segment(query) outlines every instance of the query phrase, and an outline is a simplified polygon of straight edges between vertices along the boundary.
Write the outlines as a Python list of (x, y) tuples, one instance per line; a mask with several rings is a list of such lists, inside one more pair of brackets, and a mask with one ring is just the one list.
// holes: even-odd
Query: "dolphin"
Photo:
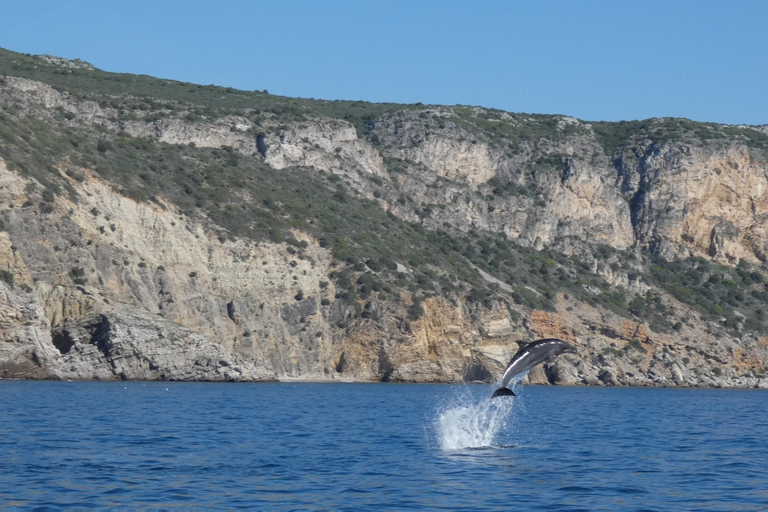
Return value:
[(525, 372), (531, 369), (535, 366), (552, 360), (557, 356), (563, 353), (575, 353), (576, 351), (572, 345), (562, 340), (554, 338), (546, 338), (537, 340), (522, 346), (512, 358), (505, 370), (502, 376), (501, 387), (494, 392), (492, 397), (505, 396), (515, 396), (514, 392), (507, 387), (512, 378)]

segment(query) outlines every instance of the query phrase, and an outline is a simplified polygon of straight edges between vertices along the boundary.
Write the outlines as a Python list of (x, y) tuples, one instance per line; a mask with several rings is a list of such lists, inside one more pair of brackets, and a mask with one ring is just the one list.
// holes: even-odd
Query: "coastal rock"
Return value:
[(262, 381), (275, 379), (275, 374), (264, 366), (263, 362), (245, 359), (230, 352), (200, 335), (161, 318), (153, 318), (140, 311), (129, 309), (85, 319), (71, 326), (66, 323), (56, 330), (53, 340), (61, 354), (56, 363), (54, 374), (61, 379), (112, 380), (237, 381)]

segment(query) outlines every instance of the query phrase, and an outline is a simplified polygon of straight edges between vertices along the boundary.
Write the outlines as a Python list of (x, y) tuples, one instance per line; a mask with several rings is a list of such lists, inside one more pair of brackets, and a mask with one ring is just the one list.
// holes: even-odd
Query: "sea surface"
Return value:
[(493, 386), (274, 383), (269, 384), (42, 382), (0, 381), (0, 508), (158, 508), (298, 510), (568, 510), (768, 510), (768, 391), (743, 390), (517, 387), (518, 397), (489, 399)]

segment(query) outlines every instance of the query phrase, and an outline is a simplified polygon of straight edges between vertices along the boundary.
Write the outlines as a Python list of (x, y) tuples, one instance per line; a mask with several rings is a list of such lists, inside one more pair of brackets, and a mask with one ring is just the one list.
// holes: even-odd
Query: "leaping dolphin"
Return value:
[(552, 360), (557, 356), (563, 353), (575, 353), (576, 351), (572, 345), (562, 340), (554, 338), (547, 338), (534, 341), (521, 347), (508, 364), (502, 376), (501, 387), (494, 392), (492, 397), (505, 396), (515, 396), (514, 392), (507, 387), (512, 378), (531, 369), (535, 366)]

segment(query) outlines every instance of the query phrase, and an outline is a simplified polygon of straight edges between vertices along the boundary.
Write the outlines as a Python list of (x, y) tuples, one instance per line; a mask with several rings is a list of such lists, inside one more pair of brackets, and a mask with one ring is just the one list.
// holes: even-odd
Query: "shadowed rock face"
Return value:
[[(764, 378), (768, 341), (750, 332), (724, 334), (697, 317), (701, 314), (665, 295), (664, 300), (692, 319), (676, 332), (656, 332), (644, 324), (562, 294), (552, 297), (555, 311), (535, 311), (511, 298), (515, 288), (482, 269), (481, 278), (500, 292), (494, 300), (474, 301), (466, 291), (424, 300), (420, 318), (410, 317), (411, 293), (402, 288), (399, 301), (379, 301), (376, 294), (355, 306), (339, 299), (331, 273), (342, 265), (319, 241), (296, 228), (295, 238), (308, 244), (300, 260), (287, 244), (220, 238), (210, 220), (190, 217), (168, 202), (141, 203), (121, 195), (91, 169), (81, 169), (83, 180), (65, 178), (79, 199), (56, 196), (46, 213), (28, 203), (40, 204), (39, 183), (8, 169), (0, 158), (0, 266), (14, 281), (0, 281), (0, 377), (95, 379), (261, 380), (285, 377), (330, 378), (423, 382), (497, 379), (518, 347), (517, 341), (551, 336), (579, 343), (580, 351), (530, 372), (529, 382), (606, 385), (768, 386)], [(768, 168), (764, 154), (734, 140), (662, 142), (638, 136), (608, 155), (591, 124), (555, 115), (547, 132), (536, 137), (498, 138), (492, 124), (504, 122), (516, 129), (544, 130), (541, 119), (477, 109), (434, 107), (388, 113), (371, 120), (364, 137), (346, 120), (317, 115), (298, 121), (266, 116), (257, 127), (252, 111), (193, 121), (187, 115), (139, 111), (129, 120), (118, 109), (65, 94), (41, 82), (9, 76), (0, 85), (0, 105), (8, 112), (56, 123), (65, 113), (70, 130), (91, 130), (94, 123), (111, 136), (147, 137), (162, 143), (225, 148), (280, 169), (299, 165), (340, 177), (352, 192), (376, 202), (395, 217), (452, 233), (500, 232), (521, 245), (583, 257), (595, 243), (634, 253), (645, 248), (670, 259), (694, 256), (734, 266), (740, 259), (758, 263), (768, 259)], [(652, 286), (589, 256), (583, 260), (602, 278), (636, 296), (643, 296)], [(410, 273), (406, 261), (397, 262), (399, 271)], [(482, 118), (490, 128), (465, 121)]]
[(91, 318), (89, 323), (79, 322), (72, 332), (66, 331), (70, 346), (56, 362), (55, 377), (71, 379), (123, 379), (195, 381), (260, 381), (274, 379), (274, 373), (263, 366), (232, 353), (202, 336), (162, 319), (151, 318), (140, 312), (125, 310), (115, 314), (104, 314)]

